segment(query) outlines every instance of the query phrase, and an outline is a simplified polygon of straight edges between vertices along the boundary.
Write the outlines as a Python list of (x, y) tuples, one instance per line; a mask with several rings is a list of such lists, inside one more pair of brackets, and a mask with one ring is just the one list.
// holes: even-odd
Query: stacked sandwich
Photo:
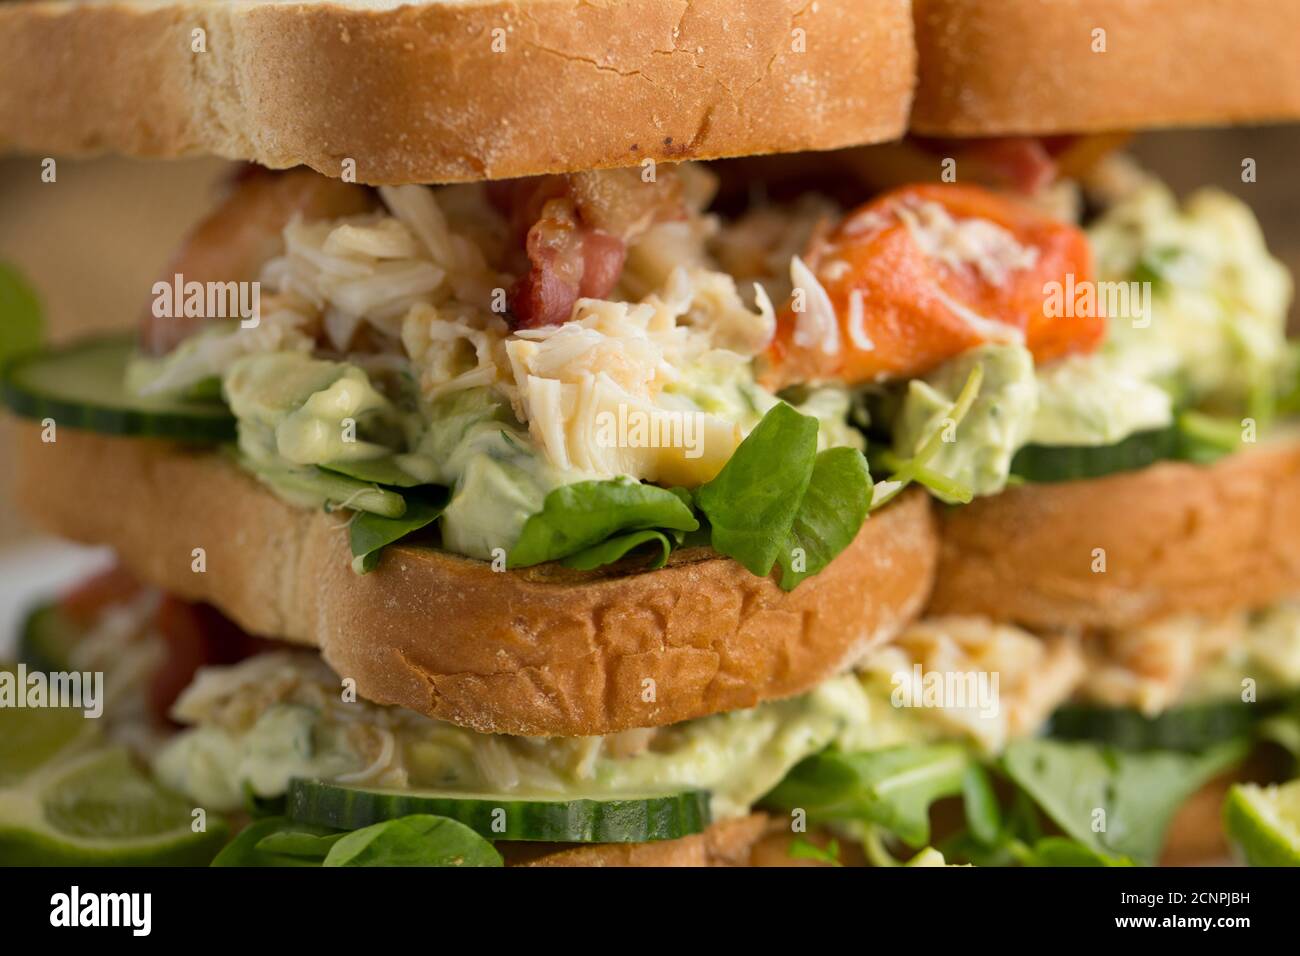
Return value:
[[(59, 535), (114, 547), (122, 565), (29, 616), (22, 666), (45, 673), (104, 672), (109, 696), (102, 724), (62, 710), (0, 712), (0, 850), (23, 861), (335, 865), (902, 863), (1110, 864), (1219, 852), (1221, 791), (1263, 738), (1295, 735), (1286, 702), (1300, 687), (1300, 457), (1285, 425), (1300, 404), (1285, 318), (1292, 287), (1242, 202), (1209, 190), (1181, 202), (1101, 136), (1031, 99), (985, 77), (953, 90), (989, 25), (962, 4), (917, 5), (888, 1), (799, 3), (740, 1), (606, 6), (457, 4), (18, 4), (0, 10), (0, 63), (29, 63), (0, 86), (0, 143), (63, 154), (105, 147), (152, 157), (207, 151), (248, 161), (159, 277), (134, 333), (21, 356), (5, 369), (4, 399), (19, 416), (20, 497), (34, 520)], [(1253, 30), (1233, 55), (1276, 77), (1245, 102), (1188, 105), (1153, 86), (1144, 124), (1295, 115), (1293, 68)], [(1064, 13), (1060, 22), (1013, 15), (1001, 26), (1046, 49), (1092, 35)], [(1284, 855), (1262, 819), (1278, 801), (1264, 790), (1235, 791), (1240, 827)], [(920, 141), (790, 158), (709, 160), (880, 143), (904, 136), (914, 87)], [(111, 62), (84, 52), (118, 40)], [(1110, 43), (1144, 26), (1117, 20)], [(38, 48), (59, 71), (29, 69)]]

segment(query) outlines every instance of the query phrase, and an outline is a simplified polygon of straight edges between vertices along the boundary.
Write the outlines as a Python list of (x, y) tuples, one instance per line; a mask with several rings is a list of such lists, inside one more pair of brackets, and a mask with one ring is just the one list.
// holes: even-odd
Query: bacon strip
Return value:
[(602, 298), (608, 295), (619, 280), (626, 258), (627, 244), (655, 223), (685, 217), (680, 180), (669, 171), (662, 171), (654, 182), (643, 182), (638, 170), (614, 170), (515, 181), (492, 190), (493, 200), (508, 213), (522, 240), (527, 262), (523, 272), (508, 295), (513, 328), (535, 328), (567, 322), (579, 297)]

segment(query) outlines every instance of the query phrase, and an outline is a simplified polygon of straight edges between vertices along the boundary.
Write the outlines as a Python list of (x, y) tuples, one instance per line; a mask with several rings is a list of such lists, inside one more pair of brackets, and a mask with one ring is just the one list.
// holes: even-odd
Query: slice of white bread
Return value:
[(1289, 0), (914, 0), (920, 76), (910, 126), (917, 133), (940, 136), (1074, 133), (1175, 125), (1210, 125), (1300, 118), (1300, 59), (1294, 52), (1300, 32), (1300, 4)]
[[(190, 600), (212, 603), (253, 634), (318, 646), (336, 674), (355, 679), (358, 694), (377, 703), (398, 705), (484, 732), (530, 735), (593, 735), (667, 724), (801, 693), (856, 664), (869, 649), (891, 638), (920, 611), (931, 589), (937, 545), (929, 501), (917, 491), (872, 516), (856, 539), (831, 565), (790, 592), (707, 549), (684, 549), (659, 571), (580, 572), (553, 565), (496, 573), (490, 565), (425, 547), (398, 545), (386, 550), (376, 571), (360, 577), (351, 570), (345, 516), (288, 506), (224, 456), (155, 441), (115, 438), (60, 427), (55, 443), (43, 443), (36, 423), (16, 427), (17, 497), (37, 525), (76, 541), (111, 545), (138, 578)], [(196, 549), (202, 549), (203, 571), (195, 572)]]
[(1142, 470), (1088, 481), (1021, 485), (993, 497), (939, 512), (941, 553), (929, 614), (980, 614), (1046, 631), (1072, 627), (1125, 628), (1172, 613), (1207, 613), (1263, 605), (1300, 593), (1300, 442), (1269, 443), (1206, 466), (1165, 462)]
[(0, 3), (0, 147), (48, 155), (78, 155), (108, 151), (150, 157), (214, 154), (279, 168), (305, 164), (338, 179), (346, 159), (355, 161), (355, 181), (373, 184), (464, 181), (718, 156), (829, 148), (892, 139), (904, 131), (916, 69), (908, 0), (646, 0), (592, 3), (581, 0), (339, 0), (335, 2), (64, 2)]

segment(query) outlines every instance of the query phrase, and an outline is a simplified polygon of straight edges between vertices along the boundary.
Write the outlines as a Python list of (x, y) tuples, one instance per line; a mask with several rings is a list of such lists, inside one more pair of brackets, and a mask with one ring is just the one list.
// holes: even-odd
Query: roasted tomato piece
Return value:
[(1050, 316), (1045, 306), (1051, 282), (1068, 289), (1093, 280), (1092, 253), (1082, 230), (1048, 217), (1019, 202), (974, 186), (927, 184), (892, 190), (845, 216), (831, 231), (813, 240), (805, 260), (816, 282), (796, 283), (795, 294), (783, 310), (761, 374), (765, 385), (776, 389), (797, 383), (834, 381), (849, 384), (922, 376), (952, 356), (989, 341), (1023, 342), (1040, 362), (1095, 349), (1105, 335), (1105, 319), (1100, 316)]

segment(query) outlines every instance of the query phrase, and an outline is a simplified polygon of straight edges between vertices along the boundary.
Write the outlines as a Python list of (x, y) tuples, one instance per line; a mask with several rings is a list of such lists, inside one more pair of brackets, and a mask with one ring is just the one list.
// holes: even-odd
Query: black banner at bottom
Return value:
[[(877, 945), (882, 935), (925, 942), (971, 939), (976, 930), (1010, 942), (1026, 931), (1048, 930), (1056, 940), (1201, 935), (1227, 940), (1255, 931), (1277, 934), (1295, 926), (1295, 875), (1286, 871), (1237, 868), (1157, 869), (896, 869), (682, 870), (178, 870), (0, 870), (0, 905), (7, 944), (46, 934), (121, 945), (148, 939), (209, 945), (225, 943), (380, 943), (418, 932), (483, 932), (494, 946), (504, 939), (550, 937), (555, 945), (599, 938), (630, 941), (629, 930), (643, 925), (647, 940), (679, 923), (695, 942), (714, 933), (731, 944), (751, 936), (768, 942), (778, 925), (813, 936), (851, 932)], [(602, 929), (614, 934), (605, 938), (586, 935)]]

